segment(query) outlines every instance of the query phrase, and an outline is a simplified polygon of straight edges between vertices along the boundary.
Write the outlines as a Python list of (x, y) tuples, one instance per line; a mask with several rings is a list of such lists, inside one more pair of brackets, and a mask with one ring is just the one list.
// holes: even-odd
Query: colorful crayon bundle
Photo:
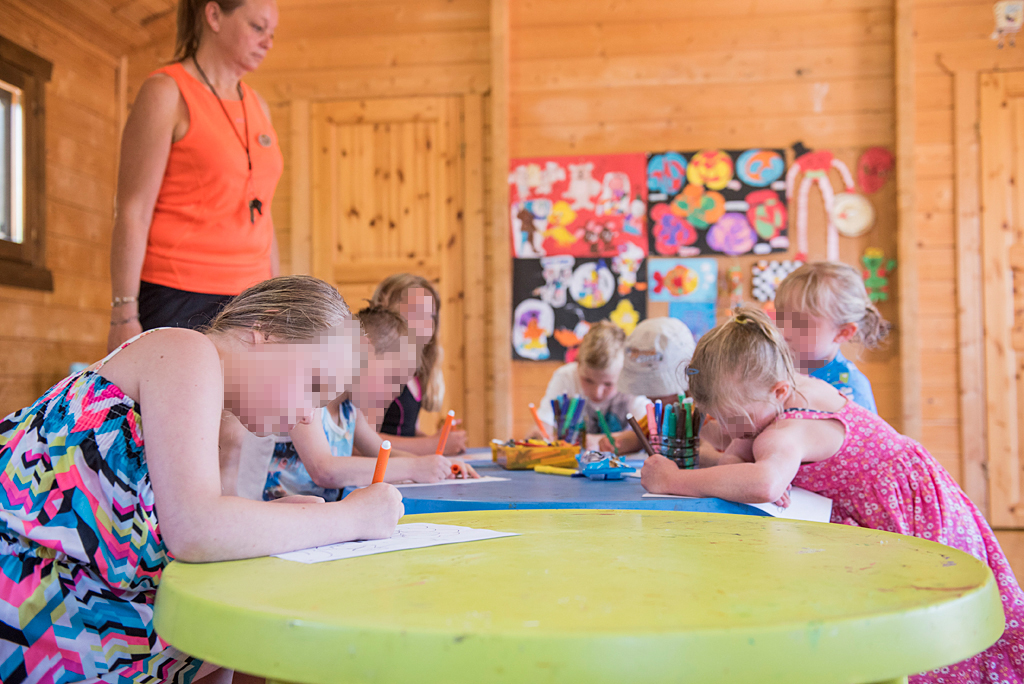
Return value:
[(583, 418), (587, 400), (581, 396), (574, 396), (570, 398), (566, 393), (550, 401), (554, 412), (556, 439), (575, 444), (585, 442), (585, 434), (586, 430)]
[[(647, 442), (650, 447), (650, 453), (659, 453), (674, 461), (681, 468), (691, 469), (698, 467), (700, 442), (699, 433), (703, 417), (693, 404), (693, 400), (680, 395), (679, 401), (665, 405), (659, 400), (647, 406), (648, 431), (649, 437), (640, 433), (638, 424), (634, 428), (643, 443)], [(630, 421), (631, 425), (636, 421)]]

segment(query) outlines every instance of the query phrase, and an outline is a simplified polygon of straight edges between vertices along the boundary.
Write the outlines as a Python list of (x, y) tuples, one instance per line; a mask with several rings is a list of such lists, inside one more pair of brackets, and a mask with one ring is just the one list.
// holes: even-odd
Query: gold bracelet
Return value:
[(122, 297), (114, 296), (111, 305), (112, 308), (120, 306), (125, 304), (137, 302), (137, 296), (130, 296)]
[(126, 324), (139, 319), (139, 315), (135, 315), (121, 320), (111, 320), (110, 325), (121, 325)]

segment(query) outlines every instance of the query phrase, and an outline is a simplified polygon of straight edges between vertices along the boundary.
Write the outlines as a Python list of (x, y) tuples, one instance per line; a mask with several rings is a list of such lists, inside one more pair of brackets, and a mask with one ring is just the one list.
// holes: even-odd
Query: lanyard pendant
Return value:
[(248, 205), (250, 210), (250, 219), (252, 224), (256, 223), (255, 222), (255, 214), (258, 213), (262, 216), (262, 203), (259, 199), (255, 198), (250, 201)]

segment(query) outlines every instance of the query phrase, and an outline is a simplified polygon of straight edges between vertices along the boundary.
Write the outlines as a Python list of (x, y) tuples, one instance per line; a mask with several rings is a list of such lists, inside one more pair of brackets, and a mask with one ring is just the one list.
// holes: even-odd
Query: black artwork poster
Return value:
[(784, 150), (755, 148), (746, 150), (726, 150), (708, 149), (695, 152), (666, 152), (648, 155), (647, 169), (649, 246), (649, 256), (691, 257), (703, 255), (716, 256), (764, 255), (787, 250), (789, 246), (786, 198), (786, 167)]
[(609, 258), (582, 258), (569, 255), (559, 255), (532, 259), (513, 259), (513, 359), (574, 361), (577, 348), (591, 323), (609, 319), (630, 334), (638, 322), (646, 317), (646, 297), (647, 279), (645, 259), (620, 256)]

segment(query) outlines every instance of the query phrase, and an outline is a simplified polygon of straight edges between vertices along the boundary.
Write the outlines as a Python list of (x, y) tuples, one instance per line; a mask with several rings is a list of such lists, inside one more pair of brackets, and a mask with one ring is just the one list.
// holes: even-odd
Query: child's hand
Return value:
[(788, 508), (791, 502), (790, 493), (793, 485), (788, 485), (786, 491), (782, 497), (773, 503), (777, 506), (784, 508)]
[(290, 495), (270, 501), (273, 503), (298, 504), (322, 504), (326, 502), (322, 497), (310, 495)]
[(595, 434), (588, 434), (586, 436), (586, 449), (591, 450), (606, 451), (608, 452), (613, 451), (611, 445), (606, 436)]
[(416, 482), (421, 483), (434, 483), (452, 477), (451, 468), (451, 463), (447, 458), (434, 454), (429, 455), (413, 457), (414, 466), (412, 479)]
[(454, 478), (470, 478), (477, 479), (480, 477), (476, 470), (467, 463), (461, 460), (450, 460), (451, 466), (451, 472)]
[(462, 430), (451, 429), (444, 450), (444, 455), (456, 455), (465, 452), (466, 448), (466, 432)]
[(672, 461), (661, 455), (648, 456), (641, 470), (641, 483), (648, 492), (656, 494), (670, 494), (670, 483), (673, 475), (679, 472), (678, 466)]
[(385, 483), (378, 483), (352, 492), (341, 503), (348, 503), (348, 510), (357, 516), (358, 522), (357, 527), (360, 531), (358, 538), (366, 540), (390, 538), (394, 533), (398, 521), (404, 514), (401, 492), (392, 485)]

